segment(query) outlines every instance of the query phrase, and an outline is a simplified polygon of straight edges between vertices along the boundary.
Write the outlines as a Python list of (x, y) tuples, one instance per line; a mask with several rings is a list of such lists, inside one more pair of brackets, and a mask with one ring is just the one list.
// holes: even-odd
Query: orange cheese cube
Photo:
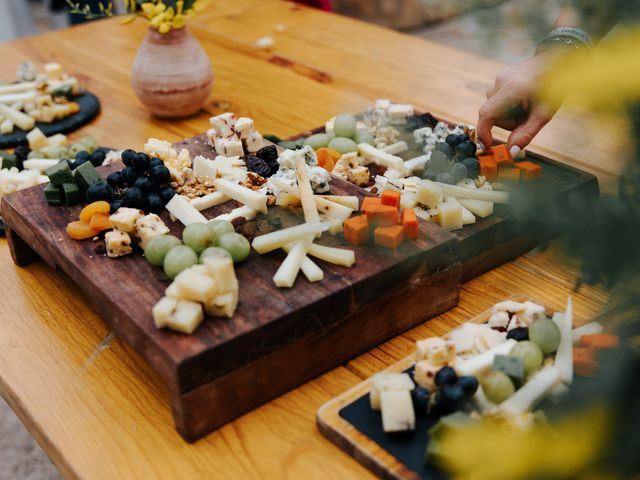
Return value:
[(524, 161), (513, 164), (515, 167), (521, 170), (521, 179), (528, 181), (537, 179), (542, 176), (542, 167), (532, 162), (528, 161)]
[(400, 202), (401, 196), (400, 192), (393, 190), (384, 190), (381, 195), (381, 204), (391, 206), (396, 208), (400, 208)]
[(386, 205), (379, 205), (377, 206), (373, 206), (367, 209), (365, 213), (371, 226), (381, 226), (398, 225), (400, 222), (400, 211), (396, 208)]
[(403, 226), (399, 225), (394, 225), (388, 226), (377, 227), (374, 232), (374, 240), (377, 245), (392, 249), (397, 249), (402, 243), (404, 239)]
[(360, 215), (347, 219), (344, 223), (343, 227), (345, 240), (346, 239), (354, 245), (361, 245), (367, 243), (369, 240), (369, 223), (366, 215)]
[(576, 375), (583, 376), (592, 376), (596, 368), (596, 361), (593, 349), (581, 347), (575, 347), (573, 350), (573, 365)]
[(619, 347), (619, 336), (611, 334), (603, 334), (583, 335), (580, 340), (582, 346), (590, 348), (594, 350), (598, 350)]
[(503, 144), (495, 146), (491, 149), (493, 154), (496, 165), (513, 164), (514, 162), (510, 152), (507, 148), (507, 144)]
[(516, 182), (520, 181), (521, 171), (520, 169), (514, 168), (511, 166), (506, 166), (502, 165), (504, 166), (499, 166), (497, 178), (500, 180)]
[(404, 235), (405, 238), (413, 239), (417, 239), (419, 235), (419, 226), (415, 212), (412, 208), (405, 208), (402, 213), (401, 221), (402, 223)]
[(485, 177), (488, 180), (494, 180), (497, 176), (497, 165), (493, 159), (494, 157), (484, 156), (479, 157), (480, 165), (480, 175)]
[(377, 206), (376, 207), (381, 205), (381, 199), (376, 197), (364, 197), (361, 206), (360, 210), (366, 213), (368, 209), (372, 207)]

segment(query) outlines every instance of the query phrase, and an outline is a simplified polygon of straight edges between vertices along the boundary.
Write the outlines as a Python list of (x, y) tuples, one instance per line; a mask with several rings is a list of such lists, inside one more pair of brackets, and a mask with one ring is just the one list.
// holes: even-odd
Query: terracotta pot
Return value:
[(152, 28), (149, 29), (137, 53), (132, 70), (132, 84), (136, 95), (152, 114), (159, 117), (185, 117), (197, 113), (204, 105), (212, 88), (214, 76), (208, 57), (194, 36), (185, 28), (173, 30), (166, 34), (161, 34)]

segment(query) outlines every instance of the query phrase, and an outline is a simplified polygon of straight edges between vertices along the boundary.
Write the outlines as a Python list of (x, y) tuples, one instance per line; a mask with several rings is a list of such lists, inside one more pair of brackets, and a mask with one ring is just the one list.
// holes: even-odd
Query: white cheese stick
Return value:
[(314, 224), (305, 223), (300, 225), (276, 231), (253, 238), (252, 246), (258, 253), (262, 254), (267, 253), (276, 249), (281, 248), (286, 245), (304, 239), (310, 235), (317, 235), (328, 230), (329, 224), (318, 223)]
[[(324, 274), (321, 268), (307, 256), (305, 254), (301, 267), (302, 272), (310, 283), (314, 283), (320, 281), (324, 278)], [(289, 253), (292, 247), (292, 243), (284, 246), (283, 249), (285, 252)]]
[(359, 198), (356, 196), (350, 196), (328, 195), (314, 195), (314, 198), (322, 198), (329, 201), (340, 204), (353, 210), (359, 210)]
[(199, 198), (191, 199), (190, 202), (193, 207), (200, 211), (206, 210), (215, 206), (225, 203), (231, 199), (225, 195), (225, 194), (219, 191), (216, 191)]
[(187, 226), (193, 223), (207, 223), (207, 219), (194, 207), (192, 206), (187, 198), (180, 195), (174, 195), (171, 200), (167, 203), (166, 208), (169, 212), (173, 216), (182, 223)]
[(358, 145), (358, 149), (361, 155), (367, 159), (373, 162), (391, 169), (396, 170), (401, 172), (404, 171), (404, 160), (400, 157), (387, 153), (366, 143), (362, 143)]
[(573, 350), (572, 327), (572, 299), (570, 295), (568, 298), (565, 314), (557, 313), (553, 314), (553, 319), (559, 328), (561, 336), (560, 343), (556, 352), (555, 363), (556, 368), (560, 371), (562, 383), (569, 384), (573, 381)]
[(317, 223), (320, 221), (318, 211), (314, 200), (313, 191), (311, 186), (305, 161), (302, 156), (296, 156), (295, 167), (296, 165), (296, 177), (298, 184), (298, 188), (299, 192), (306, 223)]
[(396, 155), (405, 151), (408, 150), (408, 146), (406, 142), (402, 141), (399, 141), (395, 143), (390, 145), (385, 146), (385, 147), (381, 150), (387, 153), (392, 155)]
[(22, 82), (18, 83), (0, 86), (0, 95), (10, 94), (15, 93), (23, 92), (37, 89), (37, 82)]
[(491, 202), (501, 204), (505, 204), (509, 203), (509, 196), (508, 192), (502, 191), (495, 191), (476, 189), (472, 189), (441, 183), (437, 183), (440, 185), (445, 196), (451, 196), (464, 199), (470, 199)]
[(4, 94), (0, 95), (0, 103), (7, 104), (11, 105), (17, 102), (23, 102), (36, 99), (36, 91), (27, 91), (25, 92), (9, 94)]
[(307, 239), (296, 241), (287, 256), (278, 269), (273, 278), (273, 280), (276, 286), (282, 288), (291, 288), (294, 284), (303, 262), (306, 257), (307, 250), (311, 239), (307, 237)]
[(318, 197), (314, 197), (313, 199), (315, 203), (316, 211), (323, 213), (332, 217), (338, 220), (343, 223), (345, 221), (350, 218), (354, 210), (343, 205)]
[(28, 115), (0, 103), (0, 113), (7, 119), (11, 120), (15, 125), (24, 130), (27, 131), (31, 130), (35, 124), (35, 120)]
[(457, 198), (457, 200), (460, 203), (473, 214), (478, 216), (484, 218), (493, 214), (494, 208), (494, 204), (491, 202), (469, 199), (461, 198)]
[(258, 212), (250, 207), (243, 206), (234, 209), (230, 212), (226, 214), (221, 214), (214, 218), (214, 220), (224, 220), (230, 222), (238, 218), (244, 217), (247, 220), (251, 220), (255, 218)]
[(216, 188), (232, 199), (233, 199), (253, 209), (265, 214), (267, 213), (267, 197), (266, 195), (224, 179), (217, 179), (215, 183)]
[(61, 161), (58, 159), (31, 159), (23, 161), (23, 165), (24, 169), (28, 170), (32, 170), (42, 172), (48, 168), (55, 165)]
[(351, 250), (342, 249), (320, 245), (314, 243), (309, 246), (308, 254), (315, 257), (330, 263), (342, 266), (349, 267), (353, 266), (356, 263), (355, 252)]
[(513, 339), (509, 339), (497, 346), (480, 354), (463, 361), (456, 365), (454, 367), (459, 376), (469, 375), (476, 376), (491, 367), (493, 363), (495, 355), (508, 355), (511, 350), (517, 341)]
[(574, 344), (579, 344), (583, 335), (601, 334), (604, 330), (603, 326), (597, 322), (594, 321), (583, 325), (577, 328), (572, 331), (572, 340)]
[(548, 366), (539, 371), (525, 384), (510, 397), (498, 406), (498, 410), (507, 416), (514, 417), (530, 411), (535, 405), (539, 401), (560, 382), (561, 373), (559, 369), (554, 366)]

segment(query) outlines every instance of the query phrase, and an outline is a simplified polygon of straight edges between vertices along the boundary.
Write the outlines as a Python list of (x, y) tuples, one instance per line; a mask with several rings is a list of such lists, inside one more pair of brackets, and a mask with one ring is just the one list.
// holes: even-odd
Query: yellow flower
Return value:
[(155, 15), (156, 11), (156, 5), (150, 2), (146, 2), (141, 5), (141, 7), (143, 11), (147, 17), (152, 17)]
[(182, 15), (183, 11), (184, 4), (184, 0), (178, 0), (176, 3), (176, 7), (177, 15)]
[(184, 15), (179, 15), (174, 18), (172, 22), (173, 28), (177, 28), (176, 29), (184, 27), (186, 22), (185, 17)]
[(168, 33), (171, 29), (171, 23), (167, 22), (163, 22), (158, 28), (159, 33), (163, 34)]
[(157, 15), (150, 19), (150, 23), (153, 27), (158, 28), (162, 22), (164, 22), (165, 13), (161, 13)]
[(168, 21), (172, 20), (174, 17), (174, 12), (173, 7), (170, 7), (166, 10), (165, 15), (165, 19)]

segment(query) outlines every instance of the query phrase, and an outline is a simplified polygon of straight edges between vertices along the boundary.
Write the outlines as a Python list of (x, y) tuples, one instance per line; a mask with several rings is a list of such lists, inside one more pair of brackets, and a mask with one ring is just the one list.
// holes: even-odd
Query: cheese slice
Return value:
[(180, 195), (174, 195), (170, 201), (166, 205), (167, 210), (177, 219), (186, 226), (187, 226), (193, 223), (206, 223), (207, 219), (193, 206), (191, 204), (187, 198)]

